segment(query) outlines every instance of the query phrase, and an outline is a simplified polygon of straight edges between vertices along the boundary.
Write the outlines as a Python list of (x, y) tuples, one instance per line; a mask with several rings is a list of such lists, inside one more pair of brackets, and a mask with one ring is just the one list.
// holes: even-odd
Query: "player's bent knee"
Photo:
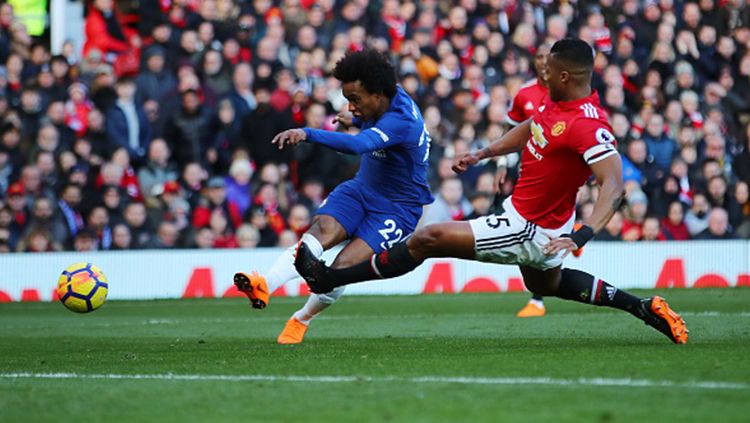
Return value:
[(441, 241), (445, 234), (445, 229), (439, 225), (430, 225), (423, 228), (416, 232), (412, 237), (413, 241), (409, 245), (410, 249), (418, 250), (426, 256), (429, 256), (441, 247)]
[(345, 290), (344, 286), (335, 288), (333, 291), (323, 294), (316, 294), (318, 299), (325, 304), (332, 304), (338, 300), (343, 294)]

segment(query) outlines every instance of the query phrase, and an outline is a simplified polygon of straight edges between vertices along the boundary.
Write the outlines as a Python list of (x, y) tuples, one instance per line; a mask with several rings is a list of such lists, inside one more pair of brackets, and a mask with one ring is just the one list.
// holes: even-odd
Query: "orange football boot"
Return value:
[(646, 298), (641, 301), (642, 319), (649, 325), (661, 332), (676, 344), (686, 344), (688, 340), (688, 330), (684, 321), (679, 314), (672, 310), (664, 299), (658, 295), (651, 298)]
[(238, 290), (243, 293), (248, 297), (253, 308), (262, 309), (268, 305), (270, 297), (270, 293), (265, 278), (256, 272), (252, 272), (249, 274), (241, 272), (234, 275), (234, 283)]
[(301, 343), (305, 335), (309, 325), (306, 325), (294, 317), (291, 317), (287, 322), (283, 330), (277, 339), (278, 344), (297, 344)]
[(517, 317), (540, 317), (544, 316), (546, 312), (546, 309), (543, 304), (541, 307), (532, 302), (528, 302), (517, 314)]

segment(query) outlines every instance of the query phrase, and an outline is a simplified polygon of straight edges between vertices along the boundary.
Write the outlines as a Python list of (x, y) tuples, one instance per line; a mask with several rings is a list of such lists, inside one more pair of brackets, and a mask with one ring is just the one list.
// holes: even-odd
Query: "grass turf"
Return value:
[[(275, 339), (289, 315), (303, 303), (304, 298), (275, 299), (267, 310), (255, 311), (240, 299), (112, 302), (88, 316), (72, 314), (56, 303), (2, 304), (0, 312), (0, 421), (11, 422), (78, 420), (89, 418), (125, 421), (368, 421), (553, 421), (560, 422), (703, 421), (745, 422), (750, 408), (750, 289), (674, 290), (660, 293), (684, 316), (691, 331), (689, 345), (677, 346), (625, 312), (548, 299), (548, 317), (522, 320), (513, 316), (528, 298), (522, 294), (379, 297), (346, 297), (313, 323), (305, 343), (295, 347), (276, 345)], [(112, 378), (138, 374), (160, 379)], [(297, 377), (315, 377), (306, 382)]]

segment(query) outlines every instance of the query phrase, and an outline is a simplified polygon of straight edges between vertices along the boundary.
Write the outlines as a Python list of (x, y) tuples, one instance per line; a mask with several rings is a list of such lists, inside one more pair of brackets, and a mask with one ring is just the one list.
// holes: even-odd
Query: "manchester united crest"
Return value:
[(551, 133), (554, 136), (558, 136), (562, 134), (566, 128), (566, 123), (563, 121), (559, 121), (553, 125)]

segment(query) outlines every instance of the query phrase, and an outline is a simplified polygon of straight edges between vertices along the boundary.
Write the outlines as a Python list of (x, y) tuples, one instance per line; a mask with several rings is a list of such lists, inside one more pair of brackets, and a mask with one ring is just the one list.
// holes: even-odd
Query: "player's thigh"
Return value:
[(541, 269), (529, 266), (519, 266), (525, 284), (527, 288), (530, 291), (536, 294), (546, 296), (553, 296), (558, 293), (561, 276), (561, 267), (559, 266), (543, 270)]
[(313, 224), (308, 232), (317, 238), (325, 248), (329, 248), (354, 235), (366, 215), (365, 206), (365, 197), (354, 181), (347, 181), (336, 188), (326, 199), (323, 204), (318, 210), (313, 220)]
[(405, 207), (380, 199), (377, 204), (369, 204), (367, 212), (353, 236), (359, 238), (371, 248), (373, 252), (378, 253), (406, 239), (415, 229), (421, 215), (421, 207)]
[(342, 249), (336, 257), (331, 267), (336, 268), (341, 268), (350, 267), (354, 265), (370, 259), (370, 258), (374, 252), (372, 248), (361, 238), (355, 237)]
[(505, 204), (505, 212), (501, 215), (492, 214), (468, 221), (475, 239), (476, 260), (500, 264), (508, 264), (527, 265), (539, 267), (545, 263), (547, 259), (542, 250), (537, 238), (541, 236), (537, 234), (539, 228), (534, 224), (524, 219), (510, 207)]
[(415, 259), (424, 259), (434, 257), (452, 257), (471, 260), (475, 259), (475, 251), (474, 247), (475, 243), (473, 232), (469, 222), (461, 221), (459, 222), (446, 222), (429, 225), (418, 230), (407, 242), (410, 251)]
[(307, 232), (316, 238), (326, 250), (342, 242), (348, 238), (347, 230), (333, 217), (328, 215), (316, 215), (313, 219), (312, 223)]

